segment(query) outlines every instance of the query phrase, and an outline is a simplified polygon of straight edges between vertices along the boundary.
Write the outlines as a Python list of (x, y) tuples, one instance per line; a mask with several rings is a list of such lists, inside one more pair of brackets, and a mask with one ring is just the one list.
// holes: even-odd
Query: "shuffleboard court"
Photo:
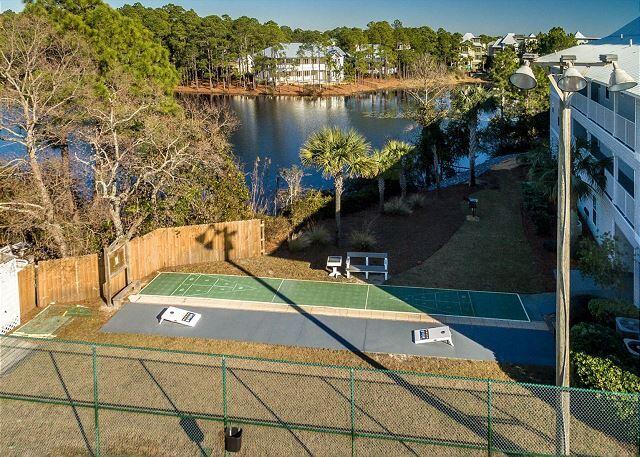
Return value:
[(295, 305), (331, 307), (383, 311), (415, 313), (522, 321), (530, 321), (518, 294), (510, 293), (441, 289), (383, 285), (379, 286), (375, 285), (300, 280), (227, 275), (164, 272), (159, 274), (141, 290), (140, 295), (207, 298), (211, 299), (265, 303), (277, 303)]

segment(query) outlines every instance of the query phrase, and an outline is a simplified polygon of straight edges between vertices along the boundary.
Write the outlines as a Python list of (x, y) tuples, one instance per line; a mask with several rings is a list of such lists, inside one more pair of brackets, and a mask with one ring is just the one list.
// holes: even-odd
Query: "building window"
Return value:
[(593, 224), (597, 227), (597, 201), (595, 196), (592, 196), (592, 211), (591, 216)]
[(605, 99), (608, 100), (609, 100), (610, 96), (610, 92), (608, 87), (605, 86)]
[(627, 192), (634, 199), (634, 170), (627, 164), (622, 160), (618, 159), (618, 182)]
[(600, 85), (599, 84), (595, 82), (591, 82), (591, 99), (596, 102), (599, 102)]

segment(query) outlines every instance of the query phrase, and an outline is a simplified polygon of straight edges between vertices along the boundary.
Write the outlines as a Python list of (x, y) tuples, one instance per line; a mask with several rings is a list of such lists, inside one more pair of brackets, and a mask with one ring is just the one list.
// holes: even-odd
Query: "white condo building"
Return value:
[[(588, 82), (587, 87), (582, 91), (574, 94), (572, 100), (572, 133), (574, 138), (587, 138), (599, 146), (599, 154), (612, 158), (611, 166), (606, 171), (607, 184), (605, 194), (595, 194), (579, 203), (579, 210), (592, 233), (598, 238), (607, 232), (616, 238), (619, 247), (625, 252), (629, 271), (633, 272), (634, 302), (640, 306), (640, 86), (621, 92), (609, 92), (608, 87), (612, 66), (590, 67), (584, 76)], [(617, 56), (619, 66), (640, 83), (640, 17), (604, 38), (538, 58), (538, 62), (558, 62), (561, 55), (576, 55), (576, 62), (598, 62), (601, 54), (613, 54)], [(559, 100), (555, 91), (551, 90), (550, 128), (552, 144), (558, 144), (560, 117)]]
[(277, 84), (315, 84), (336, 83), (344, 81), (344, 61), (346, 54), (341, 48), (334, 46), (321, 47), (314, 45), (305, 45), (301, 43), (284, 43), (279, 46), (266, 48), (258, 54), (271, 60), (272, 64), (257, 73), (258, 78), (270, 80)]

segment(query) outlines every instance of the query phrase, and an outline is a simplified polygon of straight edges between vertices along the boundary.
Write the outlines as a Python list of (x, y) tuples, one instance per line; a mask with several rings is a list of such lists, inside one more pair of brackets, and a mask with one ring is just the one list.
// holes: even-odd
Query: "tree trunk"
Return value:
[(475, 164), (475, 153), (477, 146), (476, 130), (477, 126), (477, 115), (473, 115), (470, 119), (468, 123), (469, 135), (469, 148), (468, 152), (469, 166), (469, 187), (476, 187)]
[(406, 172), (404, 168), (403, 168), (400, 173), (399, 179), (399, 183), (401, 190), (401, 197), (402, 199), (406, 198), (407, 192), (407, 185)]
[(385, 185), (385, 181), (383, 177), (379, 176), (378, 179), (379, 201), (379, 211), (382, 212), (384, 211), (384, 203)]
[(437, 152), (437, 148), (435, 144), (431, 145), (433, 161), (434, 175), (436, 187), (437, 190), (440, 190), (440, 175), (439, 158)]
[(29, 163), (34, 180), (35, 186), (39, 194), (44, 212), (46, 227), (45, 231), (48, 232), (56, 244), (59, 252), (62, 257), (66, 257), (70, 254), (69, 249), (60, 224), (55, 221), (55, 208), (45, 185), (40, 164), (37, 159), (36, 153), (33, 146), (27, 146), (28, 151)]
[(343, 192), (344, 182), (344, 178), (341, 176), (337, 176), (335, 179), (335, 209), (336, 231), (336, 243), (339, 247), (342, 233), (341, 228), (341, 197)]

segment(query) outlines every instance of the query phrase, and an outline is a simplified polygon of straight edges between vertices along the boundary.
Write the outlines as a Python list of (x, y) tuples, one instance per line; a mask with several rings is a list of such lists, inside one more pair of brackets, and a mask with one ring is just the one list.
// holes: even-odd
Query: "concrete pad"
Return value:
[(552, 365), (554, 361), (554, 340), (551, 332), (538, 330), (450, 323), (455, 347), (442, 343), (415, 345), (411, 340), (411, 331), (418, 328), (436, 326), (438, 322), (409, 322), (397, 320), (356, 318), (310, 314), (305, 312), (293, 313), (235, 310), (184, 306), (189, 310), (201, 313), (202, 317), (195, 329), (169, 323), (159, 325), (156, 317), (166, 307), (162, 304), (128, 303), (103, 326), (101, 331), (111, 333), (133, 333), (152, 334), (173, 337), (188, 337), (255, 342), (259, 343), (348, 350), (355, 352), (373, 352), (468, 359), (539, 365)]

